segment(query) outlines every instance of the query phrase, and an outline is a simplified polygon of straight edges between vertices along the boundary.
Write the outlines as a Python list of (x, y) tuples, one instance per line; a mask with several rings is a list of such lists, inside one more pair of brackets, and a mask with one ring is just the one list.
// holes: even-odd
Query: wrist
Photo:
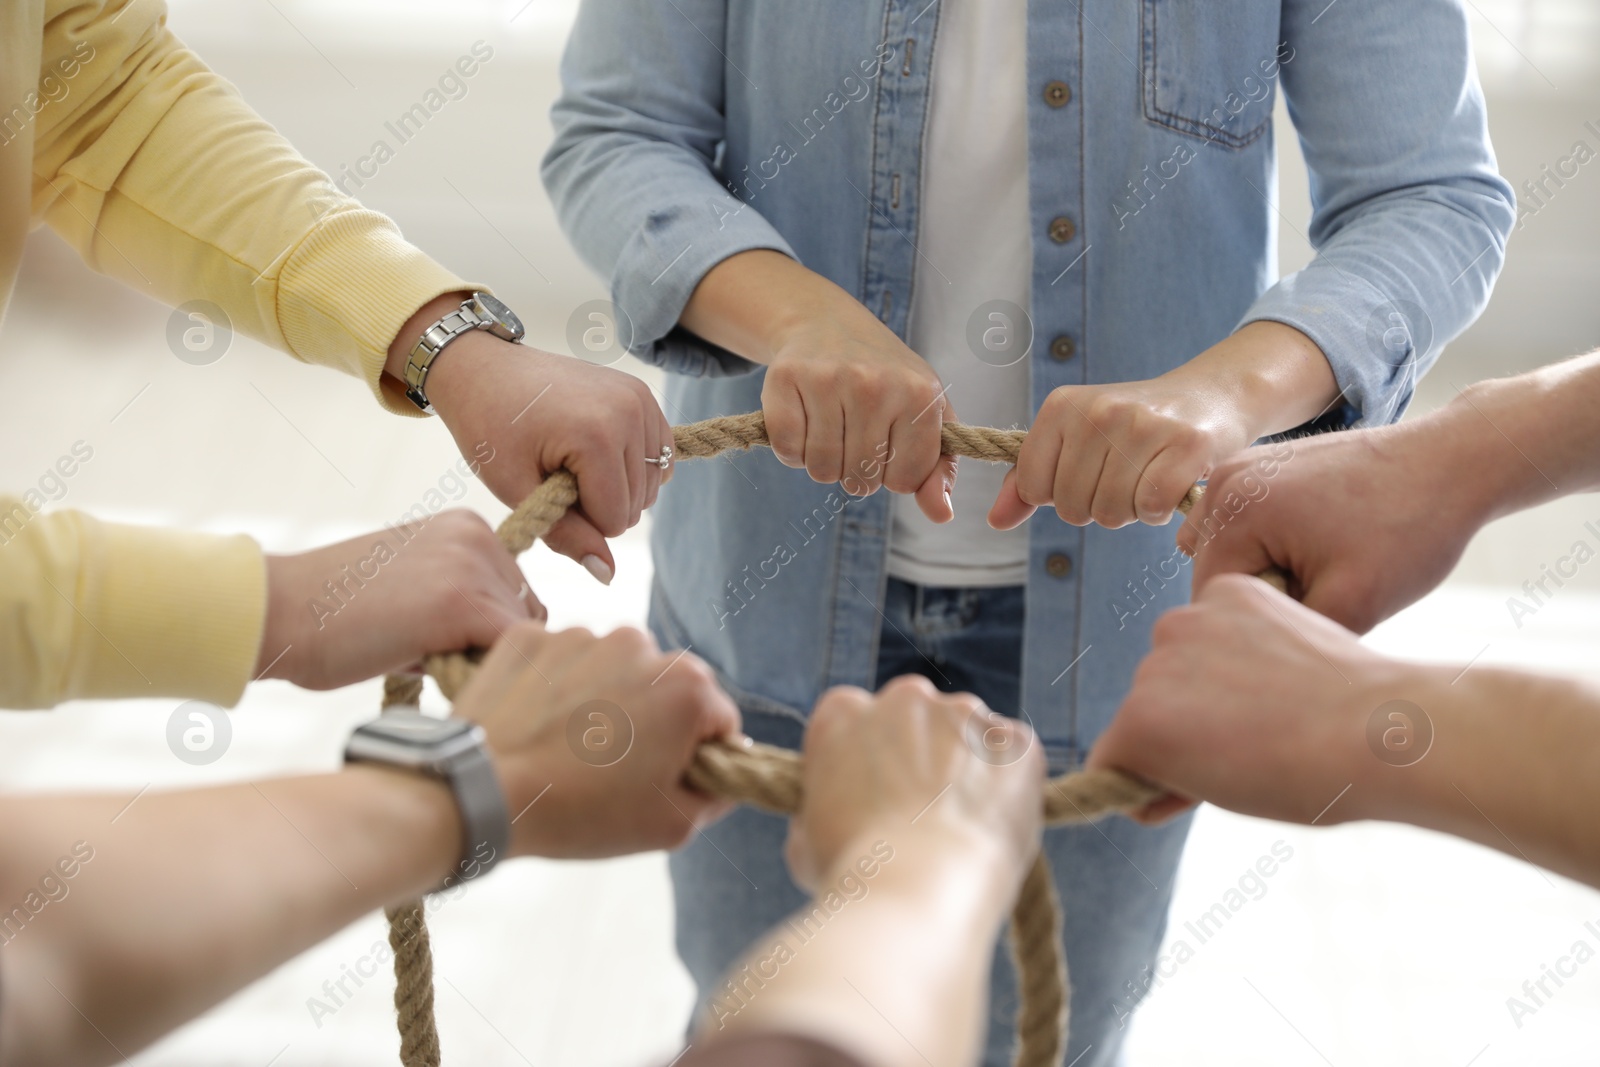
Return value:
[(300, 653), (305, 651), (303, 638), (296, 631), (297, 618), (290, 574), (293, 568), (294, 556), (266, 555), (265, 559), (266, 579), (266, 605), (260, 645), (252, 676), (253, 680), (272, 679), (293, 680)]
[(1032, 855), (1021, 857), (1002, 837), (984, 829), (925, 819), (909, 826), (903, 818), (881, 826), (863, 827), (839, 853), (822, 877), (819, 889), (823, 893), (849, 876), (863, 877), (874, 861), (885, 876), (874, 880), (872, 885), (889, 893), (925, 894), (928, 884), (959, 884), (978, 894), (998, 920), (1010, 905)]
[(448, 784), (438, 778), (376, 764), (360, 763), (347, 765), (340, 773), (362, 783), (362, 795), (374, 798), (372, 819), (382, 821), (382, 828), (375, 825), (367, 839), (394, 840), (397, 852), (394, 868), (400, 882), (407, 886), (405, 896), (416, 896), (436, 889), (449, 875), (457, 872), (462, 857), (463, 841), (459, 808)]
[(1441, 790), (1449, 790), (1449, 774), (1436, 747), (1440, 730), (1448, 725), (1450, 704), (1467, 691), (1458, 687), (1460, 668), (1382, 659), (1368, 683), (1360, 686), (1361, 699), (1352, 706), (1345, 732), (1345, 748), (1352, 752), (1355, 763), (1350, 770), (1348, 803), (1339, 804), (1334, 821), (1373, 819), (1429, 825), (1426, 814), (1442, 799)]
[(1532, 379), (1514, 378), (1477, 382), (1461, 390), (1457, 398), (1416, 424), (1433, 438), (1427, 443), (1438, 460), (1439, 473), (1479, 526), (1510, 513), (1560, 495), (1521, 443), (1529, 437), (1522, 424), (1525, 412), (1548, 407), (1529, 399), (1542, 388)]
[(1241, 448), (1265, 436), (1297, 427), (1325, 412), (1339, 394), (1338, 384), (1327, 358), (1315, 342), (1295, 328), (1275, 321), (1261, 320), (1246, 324), (1227, 338), (1195, 357), (1173, 374), (1210, 391), (1220, 391), (1237, 410), (1243, 433)]
[(426, 387), (428, 398), (436, 414), (448, 424), (469, 404), (473, 390), (496, 380), (495, 371), (498, 364), (507, 357), (537, 361), (560, 358), (525, 345), (513, 344), (484, 331), (472, 331), (456, 339), (436, 356), (429, 370)]
[(836, 336), (841, 326), (856, 321), (858, 330), (889, 332), (887, 327), (862, 304), (832, 281), (788, 260), (783, 283), (789, 295), (772, 308), (767, 343), (771, 358), (784, 354), (806, 355), (826, 350), (819, 337)]
[(755, 363), (769, 366), (783, 354), (801, 355), (824, 347), (814, 342), (819, 331), (828, 330), (860, 313), (882, 329), (882, 324), (840, 287), (780, 252), (765, 248), (736, 253), (712, 267), (696, 286), (679, 319), (684, 328)]
[(470, 291), (463, 290), (439, 295), (418, 308), (402, 325), (389, 346), (383, 372), (399, 381), (403, 388), (405, 381), (405, 366), (412, 350), (421, 339), (426, 329), (452, 310), (458, 307), (471, 296)]

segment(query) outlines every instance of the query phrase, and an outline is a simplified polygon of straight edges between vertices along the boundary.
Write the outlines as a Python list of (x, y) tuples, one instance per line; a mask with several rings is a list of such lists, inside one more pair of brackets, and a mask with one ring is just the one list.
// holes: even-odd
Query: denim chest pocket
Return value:
[(1149, 121), (1226, 148), (1240, 149), (1254, 142), (1269, 127), (1280, 68), (1293, 59), (1293, 49), (1281, 38), (1280, 0), (1141, 0), (1143, 116)]

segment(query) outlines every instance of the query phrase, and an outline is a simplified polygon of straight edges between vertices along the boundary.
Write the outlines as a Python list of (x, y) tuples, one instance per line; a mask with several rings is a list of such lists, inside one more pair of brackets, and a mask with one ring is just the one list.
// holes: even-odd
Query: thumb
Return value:
[(555, 525), (544, 540), (552, 550), (579, 563), (603, 584), (609, 585), (615, 573), (616, 564), (606, 539), (588, 519), (576, 510), (570, 510)]
[(1016, 487), (1017, 470), (1014, 466), (1006, 475), (1000, 490), (988, 516), (989, 525), (996, 530), (1012, 530), (1031, 517), (1037, 508), (1022, 501)]

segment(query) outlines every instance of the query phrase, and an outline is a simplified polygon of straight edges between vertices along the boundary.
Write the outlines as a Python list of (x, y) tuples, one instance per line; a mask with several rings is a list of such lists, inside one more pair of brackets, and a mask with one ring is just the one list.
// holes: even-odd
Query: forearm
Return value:
[(770, 365), (787, 339), (805, 324), (861, 316), (875, 324), (873, 316), (844, 290), (781, 252), (759, 249), (733, 254), (709, 270), (692, 292), (679, 323), (703, 339), (756, 363)]
[[(18, 798), (0, 802), (0, 825), (7, 827), (0, 901), (19, 906), (51, 874), (50, 902), (21, 924), (7, 922), (0, 964), (0, 1065), (113, 1062), (151, 1041), (375, 908), (426, 890), (442, 880), (459, 854), (460, 836), (454, 804), (445, 785), (369, 766), (340, 773), (129, 798), (96, 796)], [(66, 879), (56, 864), (76, 847), (91, 856)]]
[(960, 850), (899, 832), (866, 838), (845, 853), (854, 861), (891, 847), (893, 858), (883, 863), (875, 877), (857, 879), (866, 892), (856, 900), (839, 891), (836, 911), (828, 911), (829, 890), (838, 891), (839, 877), (826, 881), (816, 901), (762, 937), (732, 970), (714, 998), (698, 1041), (723, 1035), (778, 1032), (811, 1036), (853, 1054), (874, 1067), (954, 1067), (974, 1062), (985, 1019), (988, 960), (1014, 886), (999, 884), (1002, 865), (983, 854), (986, 844)]
[(1600, 806), (1600, 691), (1579, 682), (1491, 668), (1475, 668), (1458, 677), (1454, 668), (1418, 667), (1409, 670), (1417, 688), (1415, 704), (1423, 710), (1434, 734), (1430, 750), (1411, 766), (1395, 767), (1369, 758), (1350, 795), (1352, 815), (1408, 822), (1471, 840), (1600, 887), (1600, 834), (1592, 815)]
[(1455, 401), (1416, 423), (1418, 435), (1424, 435), (1445, 492), (1468, 497), (1484, 522), (1563, 496), (1600, 489), (1600, 351), (1510, 378), (1489, 380), (1467, 387)]

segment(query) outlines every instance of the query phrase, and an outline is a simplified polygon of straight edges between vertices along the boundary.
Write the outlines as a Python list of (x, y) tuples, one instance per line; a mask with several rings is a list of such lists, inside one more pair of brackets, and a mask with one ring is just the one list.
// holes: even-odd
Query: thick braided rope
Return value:
[[(1015, 1067), (1059, 1067), (1066, 1044), (1070, 982), (1060, 945), (1061, 911), (1050, 870), (1041, 852), (1027, 874), (1010, 918), (1010, 945), (1020, 984)], [(719, 741), (702, 744), (685, 778), (700, 791), (789, 816), (798, 811), (802, 800), (801, 758), (797, 752), (760, 744), (742, 747)], [(422, 902), (412, 901), (387, 911), (396, 972), (395, 1001), (403, 1067), (440, 1067), (440, 1050), (432, 1007), (432, 960)], [(1052, 826), (1087, 822), (1109, 813), (1135, 809), (1154, 799), (1161, 791), (1119, 772), (1104, 769), (1075, 772), (1048, 780), (1042, 798), (1045, 821)], [(520, 555), (546, 534), (578, 499), (577, 483), (572, 473), (559, 469), (526, 498), (499, 527), (498, 536), (512, 553)], [(769, 445), (762, 412), (706, 420), (674, 428), (675, 455), (680, 458), (709, 458), (729, 450)], [(941, 444), (946, 454), (1014, 464), (1027, 432), (944, 423)], [(430, 656), (423, 666), (452, 702), (477, 669), (471, 652)], [(421, 677), (396, 675), (385, 679), (384, 707), (416, 703), (422, 691)], [(1187, 492), (1179, 508), (1187, 513), (1204, 491), (1197, 485)]]

